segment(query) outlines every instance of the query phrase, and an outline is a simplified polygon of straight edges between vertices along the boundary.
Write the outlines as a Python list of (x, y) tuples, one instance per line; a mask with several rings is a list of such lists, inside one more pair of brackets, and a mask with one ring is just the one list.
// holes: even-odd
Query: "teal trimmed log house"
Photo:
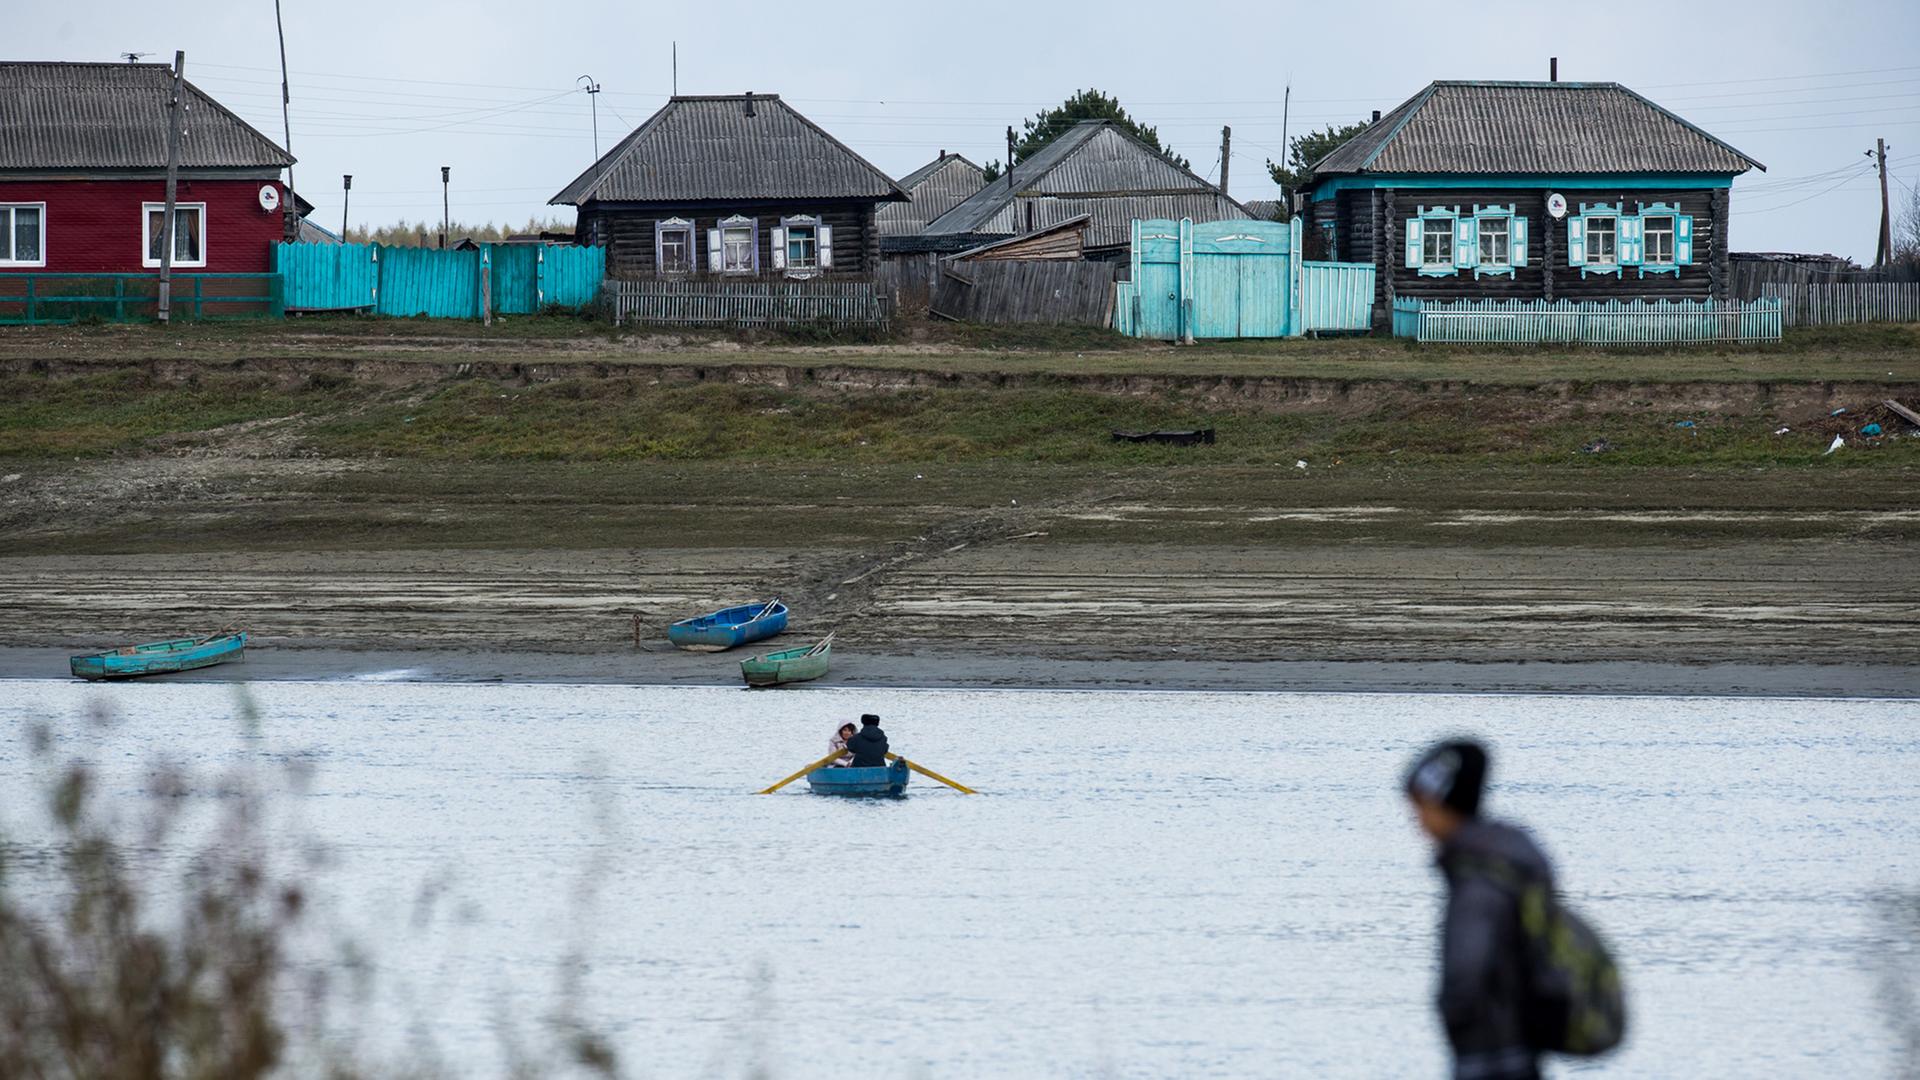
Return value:
[(1300, 190), (1308, 258), (1375, 265), (1374, 322), (1384, 323), (1396, 300), (1728, 300), (1732, 275), (1726, 236), (1733, 178), (1762, 164), (1633, 91), (1614, 83), (1443, 81), (1433, 83), (1320, 161)]

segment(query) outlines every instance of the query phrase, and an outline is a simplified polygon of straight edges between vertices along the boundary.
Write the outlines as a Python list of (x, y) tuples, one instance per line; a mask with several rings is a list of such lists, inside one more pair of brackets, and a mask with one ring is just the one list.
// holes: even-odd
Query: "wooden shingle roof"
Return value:
[(1314, 165), (1314, 177), (1367, 173), (1552, 174), (1655, 172), (1670, 173), (1736, 174), (1764, 166), (1731, 146), (1618, 83), (1436, 81)]
[[(163, 170), (167, 163), (167, 115), (172, 86), (172, 68), (166, 64), (0, 61), (0, 170)], [(295, 163), (290, 154), (188, 81), (182, 93), (187, 106), (186, 134), (181, 147), (181, 167), (188, 169), (280, 169)]]
[(773, 94), (675, 97), (551, 199), (550, 204), (580, 205), (589, 201), (658, 202), (815, 198), (861, 198), (890, 201), (908, 198), (892, 179)]

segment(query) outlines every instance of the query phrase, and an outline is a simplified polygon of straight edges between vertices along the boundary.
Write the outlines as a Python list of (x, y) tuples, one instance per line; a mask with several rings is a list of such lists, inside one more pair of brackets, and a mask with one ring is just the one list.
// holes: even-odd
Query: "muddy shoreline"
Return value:
[[(1914, 667), (1888, 664), (1822, 664), (1599, 662), (1315, 661), (1130, 660), (1120, 665), (1092, 660), (946, 651), (934, 656), (905, 653), (837, 653), (834, 671), (820, 682), (756, 694), (803, 693), (813, 688), (1022, 689), (1041, 690), (1504, 694), (1719, 697), (1862, 698), (1920, 698), (1920, 674)], [(663, 646), (580, 653), (507, 652), (494, 650), (301, 648), (270, 645), (251, 649), (243, 661), (198, 671), (139, 679), (139, 685), (174, 682), (327, 681), (739, 686), (737, 661), (746, 651), (720, 656), (676, 652)], [(65, 679), (68, 648), (0, 647), (0, 680)]]

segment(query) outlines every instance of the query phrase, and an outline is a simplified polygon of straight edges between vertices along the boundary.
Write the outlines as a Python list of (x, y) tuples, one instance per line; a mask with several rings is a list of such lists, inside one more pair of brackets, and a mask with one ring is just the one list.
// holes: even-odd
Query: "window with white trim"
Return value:
[(1483, 216), (1478, 219), (1479, 261), (1482, 266), (1494, 268), (1511, 265), (1510, 246), (1510, 218), (1505, 216)]
[(1422, 222), (1422, 265), (1429, 268), (1442, 267), (1451, 270), (1454, 266), (1454, 253), (1453, 246), (1455, 221), (1449, 218), (1430, 218)]
[(1585, 220), (1585, 260), (1588, 265), (1604, 266), (1617, 264), (1616, 226), (1617, 220), (1614, 216), (1587, 216)]
[(14, 204), (0, 204), (0, 265), (17, 266), (45, 266), (45, 203), (18, 203)]
[(794, 224), (786, 227), (786, 265), (789, 270), (801, 271), (818, 269), (818, 243), (817, 226), (810, 224)]
[(670, 218), (656, 222), (656, 264), (659, 273), (667, 275), (683, 275), (691, 273), (695, 266), (693, 222), (678, 218)]
[(1662, 266), (1671, 266), (1675, 264), (1675, 217), (1668, 215), (1643, 217), (1644, 263)]
[[(204, 267), (206, 263), (205, 203), (177, 203), (175, 207), (174, 247), (172, 263), (173, 267)], [(143, 207), (143, 266), (160, 267), (163, 247), (165, 203), (145, 203)]]
[(754, 269), (755, 229), (748, 225), (727, 225), (720, 229), (722, 252), (721, 270), (725, 273), (752, 273)]

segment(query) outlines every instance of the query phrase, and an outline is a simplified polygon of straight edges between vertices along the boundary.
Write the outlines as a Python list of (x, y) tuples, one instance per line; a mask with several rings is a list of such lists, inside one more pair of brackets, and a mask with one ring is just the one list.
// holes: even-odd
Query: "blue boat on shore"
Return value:
[(668, 630), (669, 641), (681, 648), (705, 651), (721, 651), (774, 636), (784, 631), (788, 623), (788, 607), (777, 598), (772, 601), (733, 606), (704, 615), (673, 623)]
[(75, 677), (91, 680), (131, 677), (182, 671), (212, 666), (243, 657), (247, 637), (245, 630), (229, 634), (223, 633), (200, 639), (183, 639), (145, 643), (107, 652), (70, 657), (70, 670)]
[(806, 775), (810, 788), (814, 794), (851, 796), (898, 796), (904, 794), (910, 776), (908, 763), (903, 759), (896, 759), (889, 766), (860, 768), (846, 767), (825, 767), (816, 769)]

